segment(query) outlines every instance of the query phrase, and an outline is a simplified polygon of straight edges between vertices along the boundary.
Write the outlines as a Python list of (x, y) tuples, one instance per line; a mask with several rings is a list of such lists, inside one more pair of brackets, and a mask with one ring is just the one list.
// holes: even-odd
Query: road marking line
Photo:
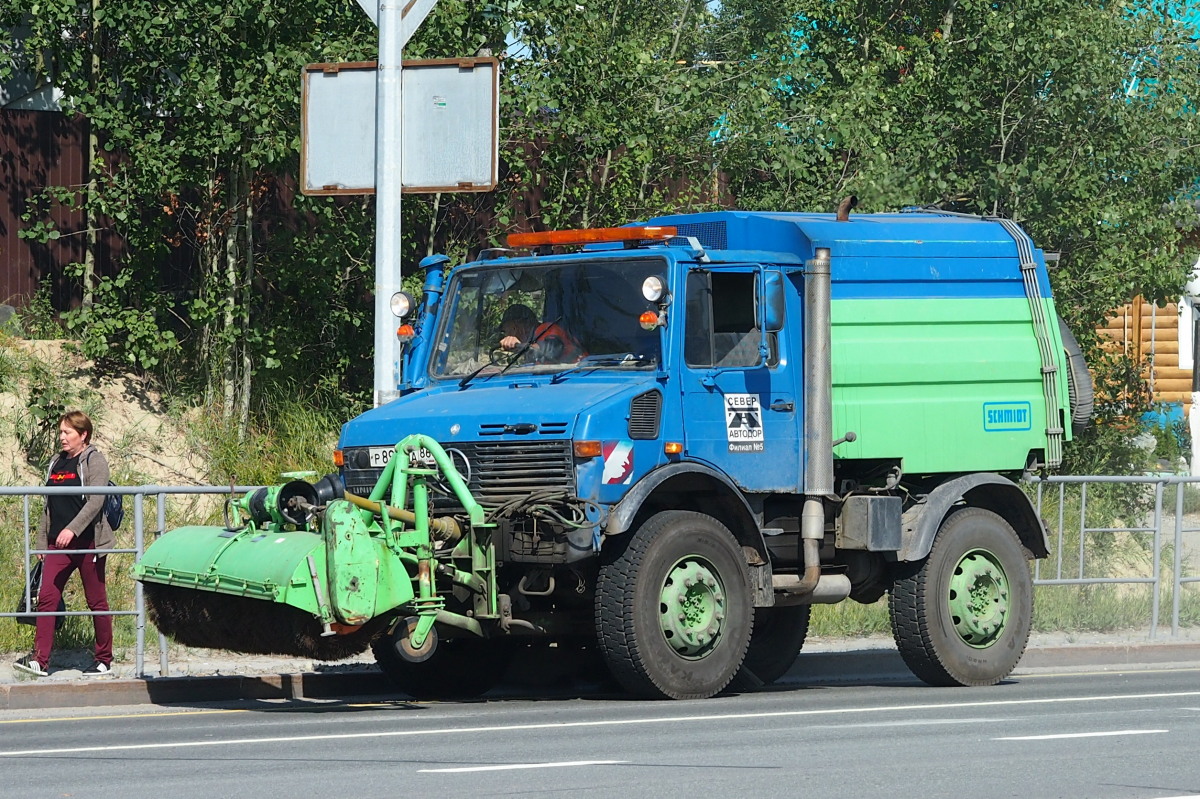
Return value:
[(1021, 741), (1067, 739), (1148, 734), (1166, 733), (1170, 730), (1126, 730), (1061, 734), (1054, 734), (1023, 736), (1001, 737), (993, 740)]
[(602, 760), (557, 762), (528, 764), (513, 764), (449, 768), (431, 769), (419, 769), (417, 773), (460, 773), (551, 768), (625, 764), (630, 761)]
[(375, 738), (401, 738), (421, 736), (461, 736), (465, 734), (486, 734), (554, 729), (558, 730), (615, 727), (655, 724), (692, 724), (696, 722), (862, 715), (869, 713), (901, 713), (969, 708), (1009, 707), (1175, 698), (1200, 696), (1199, 691), (1074, 697), (879, 706), (859, 708), (835, 708), (819, 710), (776, 711), (745, 713), (721, 713), (593, 721), (533, 723), (347, 733), (151, 743), (50, 749), (46, 748), (4, 751), (0, 750), (0, 757), (37, 756), (99, 752), (139, 751), (203, 747), (327, 741), (341, 741)]

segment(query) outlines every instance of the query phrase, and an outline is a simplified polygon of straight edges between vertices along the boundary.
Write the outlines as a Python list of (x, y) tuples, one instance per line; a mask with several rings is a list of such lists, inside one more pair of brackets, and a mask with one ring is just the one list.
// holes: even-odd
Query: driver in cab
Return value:
[(528, 353), (532, 356), (532, 360), (543, 363), (574, 363), (586, 354), (576, 341), (557, 322), (539, 323), (535, 314), (528, 306), (518, 303), (507, 308), (501, 321), (502, 336), (499, 347), (506, 352), (516, 352), (529, 345)]

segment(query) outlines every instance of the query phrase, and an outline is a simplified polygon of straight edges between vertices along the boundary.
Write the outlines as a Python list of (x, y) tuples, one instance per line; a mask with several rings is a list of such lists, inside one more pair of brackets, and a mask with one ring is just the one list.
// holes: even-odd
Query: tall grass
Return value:
[(281, 482), (284, 472), (313, 471), (319, 476), (334, 470), (332, 456), (342, 421), (301, 399), (286, 397), (280, 399), (242, 434), (235, 421), (226, 419), (212, 409), (203, 409), (185, 416), (190, 447), (206, 458), (209, 479), (214, 484), (233, 482), (243, 485), (261, 485)]
[[(1055, 586), (1035, 585), (1033, 631), (1041, 633), (1062, 632), (1111, 633), (1148, 630), (1151, 619), (1152, 588), (1148, 585), (1141, 585), (1132, 590), (1124, 586), (1107, 585)], [(814, 605), (810, 625), (810, 636), (832, 638), (850, 638), (891, 634), (886, 598), (868, 606), (849, 601), (833, 605)], [(1181, 596), (1180, 627), (1200, 626), (1200, 585), (1185, 586)], [(1158, 625), (1160, 633), (1170, 630), (1173, 599), (1169, 588), (1161, 593)]]

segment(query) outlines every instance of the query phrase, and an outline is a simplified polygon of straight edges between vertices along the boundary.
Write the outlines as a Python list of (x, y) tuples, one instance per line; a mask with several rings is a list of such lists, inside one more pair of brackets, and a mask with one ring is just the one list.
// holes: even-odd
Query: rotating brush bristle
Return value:
[(312, 614), (291, 606), (257, 599), (146, 582), (144, 589), (149, 618), (164, 635), (185, 646), (219, 649), (254, 654), (271, 654), (304, 657), (322, 661), (341, 660), (364, 652), (374, 637), (387, 626), (387, 619), (373, 620), (352, 633), (322, 637), (322, 624)]

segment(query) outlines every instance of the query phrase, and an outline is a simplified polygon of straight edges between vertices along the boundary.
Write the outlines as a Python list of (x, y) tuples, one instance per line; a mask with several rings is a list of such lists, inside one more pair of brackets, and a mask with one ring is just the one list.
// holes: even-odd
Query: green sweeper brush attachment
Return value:
[[(417, 434), (402, 440), (368, 499), (345, 493), (340, 477), (333, 473), (314, 484), (299, 480), (257, 490), (227, 503), (225, 526), (186, 526), (169, 531), (151, 544), (134, 568), (134, 575), (143, 585), (150, 618), (162, 633), (185, 645), (252, 653), (290, 655), (335, 661), (363, 652), (377, 636), (404, 623), (403, 647), (417, 659), (437, 645), (435, 622), (480, 636), (479, 620), (498, 616), (489, 524), (444, 450), (433, 440)], [(450, 612), (437, 589), (437, 578), (469, 595), (470, 616)], [(431, 516), (428, 480), (454, 496), (462, 509), (445, 515)]]

